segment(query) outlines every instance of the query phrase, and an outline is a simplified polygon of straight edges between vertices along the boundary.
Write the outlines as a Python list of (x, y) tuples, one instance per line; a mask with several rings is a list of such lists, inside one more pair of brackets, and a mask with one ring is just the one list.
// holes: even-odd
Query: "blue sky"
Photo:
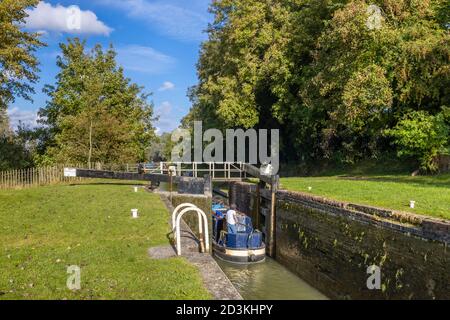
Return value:
[[(208, 36), (203, 32), (213, 17), (207, 11), (210, 0), (79, 0), (46, 0), (41, 2), (30, 14), (25, 26), (27, 30), (43, 32), (42, 40), (47, 43), (48, 47), (39, 49), (36, 55), (41, 63), (40, 81), (35, 87), (36, 93), (33, 97), (34, 102), (18, 99), (8, 107), (12, 125), (16, 126), (20, 120), (27, 124), (35, 125), (37, 109), (45, 105), (47, 96), (41, 92), (44, 84), (53, 84), (58, 70), (56, 66), (56, 57), (59, 53), (58, 43), (65, 42), (68, 37), (78, 37), (86, 39), (89, 47), (99, 42), (106, 48), (111, 42), (117, 51), (119, 64), (124, 67), (126, 76), (145, 88), (145, 92), (154, 93), (150, 99), (154, 102), (156, 114), (160, 116), (160, 120), (155, 123), (159, 133), (170, 131), (177, 127), (181, 118), (189, 111), (190, 103), (186, 95), (188, 88), (197, 82), (195, 65), (197, 61), (201, 42)], [(77, 28), (68, 28), (67, 18), (72, 5), (78, 6), (81, 11), (80, 23)]]

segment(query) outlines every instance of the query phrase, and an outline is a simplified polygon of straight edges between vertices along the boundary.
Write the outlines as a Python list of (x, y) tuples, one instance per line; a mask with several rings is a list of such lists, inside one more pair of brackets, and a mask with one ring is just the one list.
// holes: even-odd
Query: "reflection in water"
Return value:
[(238, 290), (245, 300), (323, 300), (328, 298), (302, 280), (297, 276), (272, 259), (268, 257), (264, 263), (248, 265), (239, 265), (233, 264), (216, 259), (218, 263), (227, 276)]

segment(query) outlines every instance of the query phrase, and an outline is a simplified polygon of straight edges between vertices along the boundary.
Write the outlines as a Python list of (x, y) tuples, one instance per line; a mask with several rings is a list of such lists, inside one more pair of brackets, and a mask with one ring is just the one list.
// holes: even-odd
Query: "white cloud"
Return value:
[(55, 32), (63, 32), (73, 34), (84, 34), (103, 35), (107, 36), (114, 30), (98, 19), (96, 15), (92, 11), (86, 10), (81, 10), (75, 6), (65, 7), (61, 5), (52, 6), (51, 4), (42, 1), (34, 8), (27, 11), (28, 15), (25, 22), (25, 27), (32, 30)]
[(176, 87), (175, 86), (172, 82), (168, 81), (167, 81), (162, 84), (162, 86), (157, 90), (159, 91), (163, 91), (172, 90)]
[(152, 27), (167, 35), (181, 40), (190, 41), (200, 41), (206, 39), (206, 34), (203, 32), (207, 27), (210, 20), (207, 10), (209, 4), (209, 0), (164, 0), (155, 1), (143, 0), (95, 0), (100, 4), (117, 8), (125, 12), (129, 17), (142, 20), (148, 23)]
[(127, 46), (115, 48), (118, 54), (117, 59), (120, 65), (122, 65), (126, 70), (154, 74), (160, 74), (165, 72), (172, 68), (176, 62), (175, 59), (156, 50), (150, 47), (135, 45), (131, 45)]
[(19, 107), (14, 107), (10, 109), (8, 109), (8, 114), (10, 122), (11, 128), (16, 129), (19, 125), (21, 123), (25, 125), (33, 128), (38, 126), (37, 120), (39, 119), (39, 118), (36, 111), (21, 110)]
[(171, 132), (176, 129), (179, 125), (179, 121), (178, 117), (180, 113), (178, 111), (180, 110), (173, 110), (175, 109), (170, 102), (164, 100), (155, 110), (155, 115), (159, 117), (158, 121), (155, 124), (157, 134), (161, 134), (165, 132)]
[(162, 117), (162, 116), (166, 116), (170, 115), (170, 114), (172, 110), (172, 106), (170, 102), (166, 101), (163, 101), (160, 106), (157, 107), (155, 111), (156, 115)]

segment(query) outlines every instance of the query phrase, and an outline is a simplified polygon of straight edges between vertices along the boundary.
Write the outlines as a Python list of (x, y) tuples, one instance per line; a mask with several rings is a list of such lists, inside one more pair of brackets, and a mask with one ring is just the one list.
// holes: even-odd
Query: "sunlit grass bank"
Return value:
[[(177, 258), (162, 260), (154, 260), (148, 257), (147, 252), (149, 247), (168, 244), (168, 213), (158, 196), (141, 190), (137, 193), (133, 192), (132, 185), (103, 183), (93, 183), (73, 186), (52, 186), (22, 190), (0, 191), (0, 299), (203, 299), (211, 297), (204, 288), (197, 270), (183, 259)], [(70, 291), (66, 285), (68, 276), (67, 267), (73, 265), (81, 266), (81, 291)], [(140, 219), (131, 219), (131, 208), (139, 208)]]
[[(282, 178), (281, 183), (283, 188), (296, 191), (308, 192), (333, 199), (361, 204), (376, 206), (397, 210), (405, 211), (442, 218), (450, 219), (450, 174), (434, 176), (418, 176), (414, 177), (406, 175), (370, 175), (366, 176), (350, 175), (340, 175), (313, 177)], [(411, 200), (416, 201), (415, 209), (410, 209), (409, 204)]]

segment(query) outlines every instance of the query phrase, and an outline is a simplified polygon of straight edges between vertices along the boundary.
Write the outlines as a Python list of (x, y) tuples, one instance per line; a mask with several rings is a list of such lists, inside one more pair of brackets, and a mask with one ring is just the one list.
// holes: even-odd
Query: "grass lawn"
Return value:
[[(369, 205), (410, 212), (442, 218), (450, 219), (450, 174), (435, 176), (421, 176), (413, 177), (406, 175), (368, 175), (364, 176), (354, 175), (338, 175), (314, 177), (308, 177), (282, 178), (281, 183), (283, 188), (295, 191), (309, 192), (313, 194), (322, 196), (337, 200)], [(412, 200), (416, 201), (416, 209), (409, 209), (409, 203)], [(313, 187), (310, 192), (307, 187)]]
[[(0, 191), (0, 299), (209, 299), (210, 295), (203, 286), (197, 270), (182, 258), (172, 258), (164, 260), (154, 260), (148, 257), (147, 252), (148, 247), (168, 244), (168, 213), (158, 195), (150, 194), (142, 190), (135, 194), (131, 185), (122, 184), (100, 183), (67, 186), (53, 186), (20, 190)], [(71, 291), (66, 287), (67, 276), (67, 266), (76, 265), (81, 266), (81, 291)], [(131, 219), (131, 208), (139, 208), (140, 219)]]

